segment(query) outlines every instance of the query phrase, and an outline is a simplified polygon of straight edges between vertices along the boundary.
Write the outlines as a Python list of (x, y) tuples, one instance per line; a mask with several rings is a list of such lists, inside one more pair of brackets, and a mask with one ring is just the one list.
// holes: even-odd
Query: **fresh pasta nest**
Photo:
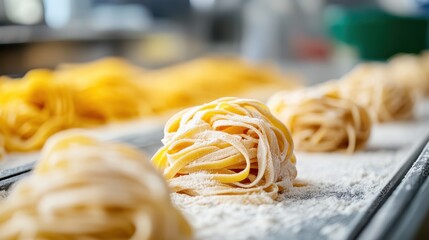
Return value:
[[(106, 123), (131, 119), (150, 112), (145, 103), (141, 101), (143, 93), (139, 88), (138, 83), (129, 77), (116, 74), (114, 70), (99, 72), (95, 69), (96, 74), (83, 74), (79, 78), (77, 73), (84, 73), (89, 70), (83, 71), (76, 67), (71, 69), (56, 71), (38, 69), (30, 71), (21, 80), (14, 80), (6, 78), (0, 79), (0, 135), (4, 140), (2, 144), (7, 152), (26, 152), (40, 149), (48, 138), (54, 134), (63, 130), (72, 128), (91, 127)], [(105, 59), (103, 64), (111, 63), (106, 66), (113, 67), (116, 61)]]
[(427, 65), (427, 55), (423, 54), (421, 57), (410, 54), (402, 54), (392, 58), (389, 62), (388, 65), (389, 72), (392, 76), (392, 80), (419, 96), (429, 96), (429, 77), (428, 73), (426, 69)]
[(50, 136), (59, 131), (69, 127), (76, 121), (72, 94), (68, 90), (65, 86), (52, 81), (52, 73), (47, 70), (30, 71), (25, 77), (26, 81), (21, 81), (5, 80), (0, 87), (0, 135), (3, 140), (4, 147), (6, 151), (27, 151), (41, 148), (45, 140)]
[[(290, 188), (296, 176), (295, 159), (293, 152), (293, 143), (289, 132), (285, 126), (273, 116), (265, 105), (258, 101), (249, 99), (229, 98), (222, 98), (215, 101), (181, 111), (171, 118), (165, 127), (164, 145), (151, 160), (157, 167), (162, 170), (173, 191), (190, 195), (231, 197), (243, 202), (259, 201), (263, 199), (276, 199), (279, 192)], [(250, 194), (254, 197), (260, 195), (261, 199), (257, 197), (252, 200), (246, 197)]]
[(366, 109), (367, 109), (371, 117), (374, 122), (383, 122), (408, 119), (412, 117), (414, 106), (414, 98), (411, 91), (407, 88), (396, 82), (392, 79), (391, 75), (385, 65), (374, 63), (366, 63), (358, 66), (343, 78), (338, 84), (339, 89), (341, 96), (355, 102)]
[(191, 229), (181, 214), (175, 209), (170, 201), (169, 192), (163, 179), (145, 158), (135, 150), (122, 145), (101, 143), (89, 137), (78, 135), (68, 134), (54, 137), (48, 141), (42, 152), (42, 157), (36, 168), (34, 173), (17, 184), (7, 199), (0, 204), (0, 239), (149, 239), (189, 239), (191, 235)]
[(279, 92), (271, 97), (268, 102), (268, 105), (275, 116), (279, 118), (288, 128), (291, 132), (297, 150), (315, 152), (338, 151), (344, 151), (351, 153), (363, 147), (369, 138), (371, 127), (371, 122), (367, 111), (353, 102), (339, 97), (336, 91), (324, 86), (319, 88), (312, 88), (301, 90)]
[(248, 63), (238, 58), (231, 57), (209, 56), (211, 57), (200, 58), (179, 64), (157, 70), (147, 71), (143, 77), (151, 81), (145, 81), (148, 85), (148, 94), (152, 96), (151, 104), (156, 112), (168, 109), (176, 109), (193, 106), (212, 101), (218, 98), (232, 95), (237, 96), (257, 96), (263, 99), (267, 94), (265, 91), (271, 92), (271, 89), (291, 89), (300, 86), (297, 77), (290, 75), (285, 75), (273, 67), (265, 65), (256, 65)]

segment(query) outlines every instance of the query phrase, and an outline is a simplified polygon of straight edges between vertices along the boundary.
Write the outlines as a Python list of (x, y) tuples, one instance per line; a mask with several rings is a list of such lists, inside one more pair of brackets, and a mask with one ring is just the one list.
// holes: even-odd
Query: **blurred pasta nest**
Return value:
[(371, 120), (366, 110), (362, 107), (349, 100), (340, 97), (337, 90), (327, 85), (322, 86), (292, 91), (282, 91), (272, 96), (267, 103), (274, 115), (282, 121), (288, 128), (291, 132), (297, 150), (314, 152), (335, 151), (344, 151), (351, 153), (363, 147), (369, 138), (371, 129)]
[(361, 64), (354, 69), (341, 80), (337, 83), (341, 96), (355, 102), (361, 106), (367, 109), (371, 117), (374, 122), (382, 122), (407, 119), (412, 118), (414, 106), (414, 97), (411, 91), (406, 87), (394, 81), (392, 76), (385, 64), (371, 63), (364, 64)]
[[(77, 127), (90, 127), (114, 121), (126, 120), (149, 112), (148, 107), (142, 100), (144, 98), (143, 93), (134, 77), (128, 76), (133, 71), (118, 68), (125, 68), (125, 63), (117, 59), (106, 59), (106, 60), (81, 67), (77, 66), (65, 68), (54, 72), (49, 70), (34, 70), (29, 72), (20, 80), (15, 80), (4, 78), (0, 87), (0, 133), (3, 137), (6, 151), (29, 151), (41, 148), (48, 137), (62, 130)], [(99, 69), (104, 71), (90, 71)], [(111, 67), (113, 65), (119, 67)]]
[(163, 178), (143, 155), (132, 149), (123, 145), (108, 143), (101, 143), (92, 138), (77, 134), (66, 134), (62, 133), (49, 140), (43, 150), (42, 156), (34, 172), (15, 186), (6, 200), (0, 204), (0, 239), (7, 239), (186, 239), (190, 239), (192, 231), (183, 216), (175, 209), (170, 201), (169, 191)]
[(121, 59), (113, 58), (108, 58), (97, 61), (83, 64), (60, 65), (59, 69), (55, 71), (56, 80), (67, 85), (75, 92), (75, 102), (77, 115), (83, 119), (87, 124), (100, 124), (115, 121), (125, 120), (141, 116), (149, 115), (153, 113), (151, 106), (147, 104), (148, 98), (147, 93), (148, 89), (143, 88), (139, 82), (144, 73), (143, 69), (133, 65)]
[(419, 97), (425, 96), (429, 96), (429, 52), (424, 52), (422, 55), (418, 56), (410, 54), (402, 54), (395, 56), (389, 61), (387, 65), (390, 76), (390, 81), (394, 81), (410, 91), (415, 94)]
[(151, 103), (155, 111), (162, 111), (165, 109), (174, 109), (192, 106), (212, 101), (218, 98), (230, 96), (259, 98), (263, 99), (270, 95), (274, 91), (280, 89), (290, 89), (299, 86), (298, 78), (296, 76), (283, 74), (274, 67), (269, 65), (255, 65), (238, 58), (217, 56), (191, 60), (191, 61), (158, 70), (147, 71), (144, 77), (151, 81), (144, 84), (150, 84), (151, 94), (156, 94)]
[(71, 126), (76, 122), (75, 109), (73, 95), (65, 86), (56, 82), (52, 81), (52, 72), (45, 70), (39, 70), (28, 73), (25, 77), (25, 81), (6, 81), (1, 85), (0, 94), (0, 133), (3, 137), (5, 148), (8, 151), (26, 151), (36, 149), (42, 147), (43, 143), (48, 137), (56, 132)]
[[(218, 196), (224, 199), (229, 198), (247, 203), (276, 199), (280, 191), (288, 190), (296, 176), (295, 159), (293, 152), (293, 143), (289, 132), (285, 126), (273, 116), (265, 105), (256, 100), (235, 98), (222, 98), (209, 103), (184, 110), (173, 116), (165, 126), (164, 145), (151, 160), (163, 173), (173, 191), (193, 196)], [(254, 198), (246, 198), (251, 194)]]

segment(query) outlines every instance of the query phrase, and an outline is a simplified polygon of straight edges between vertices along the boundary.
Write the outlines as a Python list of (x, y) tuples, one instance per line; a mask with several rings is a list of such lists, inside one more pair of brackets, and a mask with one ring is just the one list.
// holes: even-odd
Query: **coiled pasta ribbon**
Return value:
[(353, 102), (339, 97), (335, 91), (329, 91), (324, 87), (319, 88), (310, 88), (302, 90), (280, 92), (275, 95), (268, 101), (268, 105), (275, 116), (279, 118), (290, 130), (297, 150), (316, 152), (335, 151), (339, 150), (351, 153), (363, 147), (369, 138), (371, 127), (371, 121), (366, 110)]
[[(163, 171), (165, 177), (174, 191), (194, 196), (199, 195), (207, 196), (220, 195), (241, 195), (253, 193), (267, 195), (273, 199), (277, 197), (279, 191), (286, 190), (292, 186), (292, 182), (296, 176), (295, 160), (292, 139), (286, 127), (270, 113), (268, 108), (259, 101), (249, 99), (229, 98), (222, 98), (215, 101), (199, 106), (183, 110), (171, 118), (165, 126), (164, 145), (152, 158), (152, 162)], [(243, 195), (239, 199), (246, 201)]]
[(81, 135), (63, 133), (50, 139), (43, 150), (41, 159), (32, 174), (18, 183), (5, 201), (0, 203), (0, 239), (133, 239), (137, 240), (152, 239), (190, 239), (192, 232), (188, 224), (181, 214), (175, 209), (170, 201), (169, 192), (163, 178), (140, 153), (124, 145), (101, 143), (94, 139)]

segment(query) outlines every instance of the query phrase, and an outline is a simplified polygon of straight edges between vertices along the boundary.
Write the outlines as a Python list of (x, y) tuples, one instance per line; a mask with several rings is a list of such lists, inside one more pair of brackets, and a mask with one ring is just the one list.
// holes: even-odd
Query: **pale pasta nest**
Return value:
[(384, 64), (370, 63), (361, 64), (354, 69), (341, 80), (338, 82), (337, 86), (339, 89), (341, 96), (351, 100), (368, 110), (371, 117), (374, 122), (382, 122), (408, 119), (412, 117), (414, 106), (414, 98), (411, 91), (409, 89), (394, 81), (392, 75)]
[(175, 209), (170, 201), (169, 192), (163, 179), (151, 165), (147, 159), (135, 150), (122, 145), (101, 143), (91, 138), (80, 135), (53, 136), (48, 142), (43, 150), (42, 157), (34, 172), (16, 185), (7, 199), (0, 204), (0, 239), (134, 239), (138, 240), (147, 239), (189, 239), (191, 235), (191, 230), (188, 224), (179, 212)]
[(388, 70), (392, 77), (391, 81), (392, 80), (398, 83), (402, 86), (408, 89), (414, 93), (418, 96), (429, 96), (429, 74), (428, 55), (424, 53), (421, 57), (409, 54), (403, 54), (393, 57), (388, 63)]
[[(258, 101), (249, 99), (227, 98), (222, 98), (215, 101), (181, 111), (170, 119), (165, 127), (164, 145), (152, 159), (153, 163), (162, 170), (173, 191), (194, 196), (216, 196), (226, 198), (233, 198), (238, 201), (245, 202), (263, 201), (268, 195), (270, 199), (276, 199), (280, 191), (288, 190), (296, 176), (295, 159), (293, 152), (293, 143), (289, 132), (286, 127), (271, 114), (266, 106)], [(261, 196), (259, 200), (255, 198), (246, 198), (250, 193), (252, 197)]]
[(339, 97), (337, 93), (331, 89), (324, 87), (318, 88), (310, 88), (302, 90), (288, 91), (279, 92), (271, 97), (268, 102), (268, 105), (275, 116), (279, 118), (290, 130), (297, 150), (315, 152), (338, 151), (343, 151), (351, 153), (363, 147), (369, 138), (371, 127), (371, 122), (367, 111), (353, 102)]

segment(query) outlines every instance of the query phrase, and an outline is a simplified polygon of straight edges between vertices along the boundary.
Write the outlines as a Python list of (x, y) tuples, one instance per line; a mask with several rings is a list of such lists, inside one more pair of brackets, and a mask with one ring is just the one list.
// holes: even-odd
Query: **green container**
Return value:
[(400, 17), (389, 14), (379, 9), (373, 8), (356, 8), (332, 7), (326, 8), (325, 17), (325, 21), (330, 36), (337, 40), (355, 48), (359, 54), (360, 58), (367, 60), (384, 60), (398, 53), (418, 53), (427, 48), (428, 28), (428, 20), (420, 18)]

